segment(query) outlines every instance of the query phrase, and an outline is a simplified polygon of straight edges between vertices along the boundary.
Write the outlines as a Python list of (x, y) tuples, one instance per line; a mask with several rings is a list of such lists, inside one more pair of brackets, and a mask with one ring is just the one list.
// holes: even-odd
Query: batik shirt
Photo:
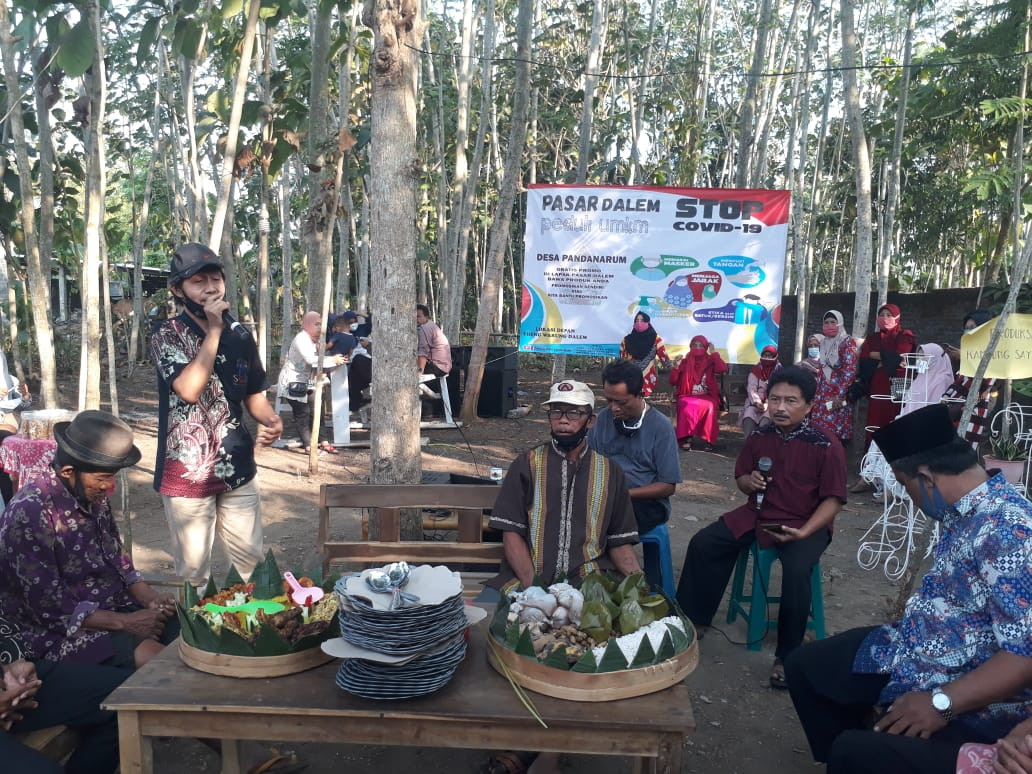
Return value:
[[(854, 662), (854, 671), (887, 673), (891, 677), (879, 700), (886, 705), (902, 694), (942, 686), (976, 669), (1001, 650), (1032, 659), (1032, 505), (998, 474), (957, 501), (944, 518), (941, 538), (935, 549), (933, 564), (917, 592), (908, 600), (902, 621), (875, 630), (865, 639)], [(985, 732), (1003, 735), (1014, 725), (1027, 717), (1032, 709), (1032, 690), (1025, 689), (1010, 699), (960, 716), (960, 721)]]
[[(584, 576), (594, 571), (615, 569), (607, 550), (618, 545), (637, 543), (639, 539), (634, 515), (623, 472), (618, 465), (586, 447), (577, 463), (571, 462), (550, 443), (536, 448), (514, 460), (504, 479), (489, 522), (493, 529), (515, 532), (526, 540), (536, 572), (547, 584), (564, 577), (576, 586)], [(515, 583), (515, 573), (504, 560), (500, 574), (488, 583), (495, 588), (507, 588)]]
[(98, 610), (117, 610), (135, 604), (127, 588), (143, 579), (124, 549), (107, 498), (84, 509), (52, 470), (26, 483), (0, 516), (0, 612), (18, 632), (21, 641), (35, 658), (99, 663), (114, 654), (109, 633), (82, 629), (85, 619)]
[(243, 400), (251, 395), (263, 392), (266, 386), (266, 374), (258, 356), (256, 345), (250, 336), (243, 338), (226, 328), (222, 333), (212, 374), (198, 401), (191, 404), (181, 399), (172, 388), (172, 384), (200, 351), (204, 338), (203, 330), (185, 312), (157, 327), (150, 339), (150, 354), (157, 368), (159, 403), (159, 428), (154, 488), (163, 495), (200, 498), (219, 494), (245, 484), (255, 476), (254, 441), (243, 423)]

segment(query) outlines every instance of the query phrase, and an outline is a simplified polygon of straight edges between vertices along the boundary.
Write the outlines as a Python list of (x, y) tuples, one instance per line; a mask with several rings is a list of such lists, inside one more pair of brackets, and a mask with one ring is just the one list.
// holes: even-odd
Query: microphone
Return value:
[(222, 313), (222, 320), (227, 327), (240, 338), (246, 338), (250, 336), (249, 330), (233, 317), (229, 314), (228, 310)]
[[(766, 481), (772, 468), (773, 462), (771, 458), (764, 456), (757, 461), (757, 469)], [(763, 504), (765, 492), (763, 489), (756, 492), (756, 508), (759, 512)]]

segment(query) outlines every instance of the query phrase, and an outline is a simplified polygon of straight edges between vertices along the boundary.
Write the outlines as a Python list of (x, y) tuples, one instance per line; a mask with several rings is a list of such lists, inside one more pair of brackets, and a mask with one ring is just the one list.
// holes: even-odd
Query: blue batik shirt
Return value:
[[(886, 673), (891, 677), (879, 700), (885, 706), (904, 693), (940, 687), (978, 668), (1001, 650), (1025, 657), (1032, 657), (1032, 504), (998, 473), (957, 501), (944, 517), (941, 538), (935, 549), (933, 564), (917, 592), (909, 599), (901, 622), (874, 630), (859, 648), (853, 671)], [(960, 722), (989, 733), (1003, 733), (1028, 716), (1032, 707), (1032, 690), (1026, 689), (1011, 698), (959, 716)]]

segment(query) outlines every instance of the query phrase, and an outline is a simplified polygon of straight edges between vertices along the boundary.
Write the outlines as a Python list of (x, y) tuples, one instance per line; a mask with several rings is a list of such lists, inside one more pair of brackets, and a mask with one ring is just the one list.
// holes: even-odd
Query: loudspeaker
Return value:
[(517, 375), (517, 370), (507, 370), (489, 369), (485, 367), (477, 409), (478, 416), (491, 416), (502, 417), (516, 407)]

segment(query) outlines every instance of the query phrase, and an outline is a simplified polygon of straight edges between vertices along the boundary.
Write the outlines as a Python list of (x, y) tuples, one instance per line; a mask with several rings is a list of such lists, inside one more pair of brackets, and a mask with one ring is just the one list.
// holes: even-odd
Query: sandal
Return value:
[(296, 774), (302, 771), (308, 767), (308, 763), (299, 761), (295, 754), (284, 755), (279, 753), (272, 749), (270, 757), (262, 763), (249, 769), (247, 774)]
[(338, 451), (333, 445), (328, 442), (320, 442), (319, 448), (323, 451), (329, 454), (338, 454)]
[(513, 751), (503, 751), (493, 754), (479, 769), (479, 774), (524, 774), (537, 757), (537, 752)]
[(788, 689), (787, 679), (785, 673), (783, 659), (776, 658), (772, 667), (769, 679), (770, 686), (775, 689), (782, 690)]

